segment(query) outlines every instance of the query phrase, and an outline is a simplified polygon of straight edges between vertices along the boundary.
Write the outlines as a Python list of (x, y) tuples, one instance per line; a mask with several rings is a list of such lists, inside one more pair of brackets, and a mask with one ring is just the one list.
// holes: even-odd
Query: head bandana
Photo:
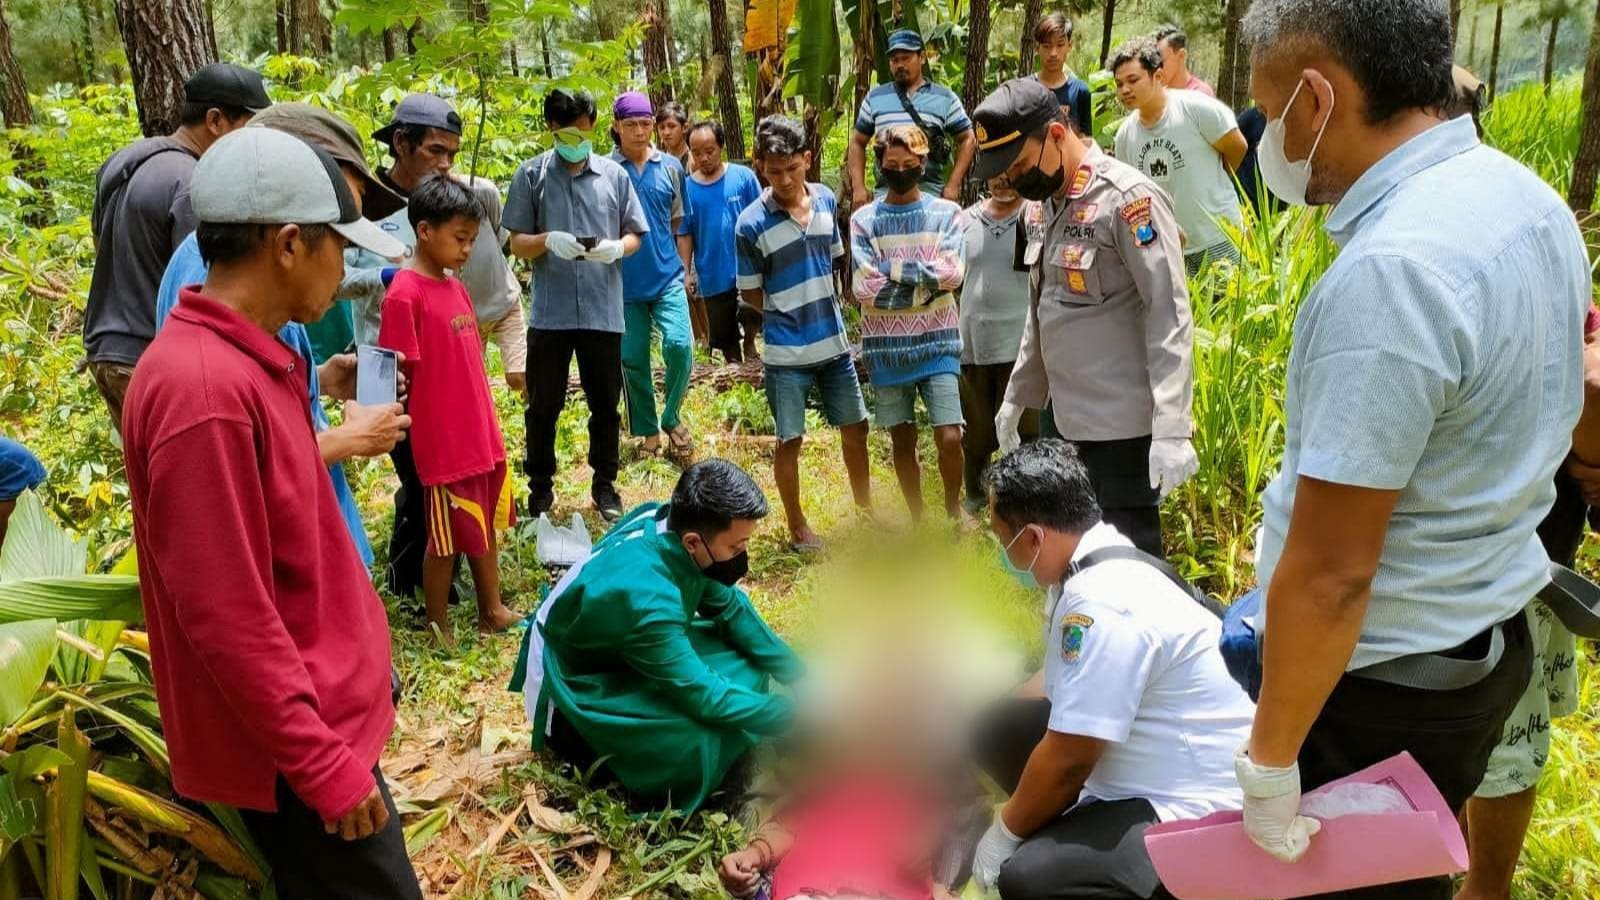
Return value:
[(633, 118), (653, 118), (653, 108), (649, 97), (642, 92), (630, 91), (619, 95), (614, 102), (613, 111), (613, 117), (618, 121)]

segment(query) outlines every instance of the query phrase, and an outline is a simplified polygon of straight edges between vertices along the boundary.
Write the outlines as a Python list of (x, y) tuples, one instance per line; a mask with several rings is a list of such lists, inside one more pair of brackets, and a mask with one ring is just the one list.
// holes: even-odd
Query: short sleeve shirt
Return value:
[[(1080, 78), (1069, 74), (1067, 80), (1059, 86), (1050, 89), (1056, 96), (1061, 107), (1071, 115), (1084, 135), (1093, 135), (1093, 105), (1092, 92), (1087, 83)], [(1042, 83), (1042, 79), (1036, 73), (1032, 78)]]
[(410, 380), (409, 414), (414, 418), (410, 437), (419, 478), (424, 485), (443, 485), (491, 470), (505, 459), (505, 451), (483, 363), (481, 339), (471, 302), (463, 285), (455, 279), (436, 280), (406, 268), (397, 273), (384, 300), (379, 345), (405, 354)]
[(767, 189), (760, 198), (741, 213), (735, 226), (738, 261), (737, 286), (742, 290), (763, 290), (764, 363), (771, 366), (792, 367), (813, 366), (850, 352), (834, 282), (834, 260), (845, 256), (845, 249), (837, 224), (837, 202), (833, 193), (822, 184), (808, 184), (812, 204), (811, 219), (803, 229)]
[[(580, 238), (619, 239), (626, 234), (646, 234), (650, 228), (629, 175), (613, 161), (593, 154), (575, 174), (551, 150), (521, 165), (513, 178), (503, 214), (503, 226), (513, 233), (532, 234), (562, 231)], [(533, 260), (532, 299), (529, 323), (532, 328), (547, 330), (593, 330), (621, 334), (624, 330), (621, 265), (562, 259), (547, 252)]]
[(1172, 197), (1177, 220), (1186, 235), (1184, 254), (1192, 255), (1228, 241), (1216, 220), (1243, 222), (1233, 179), (1214, 144), (1239, 126), (1232, 112), (1221, 102), (1192, 90), (1169, 90), (1166, 110), (1154, 126), (1145, 127), (1136, 113), (1126, 118), (1115, 139), (1115, 157), (1139, 169)]
[(1535, 531), (1555, 500), (1553, 476), (1565, 457), (1582, 407), (1583, 327), (1592, 292), (1587, 254), (1574, 217), (1558, 195), (1525, 167), (1479, 142), (1469, 117), (1434, 126), (1395, 150), (1362, 175), (1328, 216), (1326, 228), (1343, 250), (1297, 312), (1285, 388), (1285, 447), (1281, 470), (1264, 493), (1259, 583), (1270, 586), (1283, 552), (1300, 478), (1399, 493), (1371, 585), (1371, 596), (1350, 669), (1455, 647), (1520, 612), (1548, 580), (1548, 560)]
[(640, 249), (620, 261), (624, 302), (650, 301), (658, 298), (683, 279), (684, 268), (677, 249), (676, 235), (687, 234), (685, 191), (686, 172), (677, 159), (657, 149), (651, 149), (644, 165), (637, 168), (617, 151), (611, 158), (628, 173), (648, 224), (648, 230), (642, 235)]
[(986, 365), (1015, 362), (1029, 308), (1030, 279), (1028, 268), (1019, 257), (1019, 233), (1031, 219), (1042, 227), (1043, 211), (1038, 202), (1026, 201), (1009, 215), (1000, 218), (990, 217), (981, 201), (964, 212), (966, 271), (960, 302), (961, 360), (963, 364)]
[(710, 183), (700, 183), (692, 174), (687, 181), (686, 188), (689, 210), (688, 223), (694, 246), (694, 259), (699, 293), (704, 296), (714, 296), (734, 290), (736, 281), (736, 252), (733, 238), (738, 217), (749, 206), (760, 198), (762, 189), (753, 171), (741, 165), (729, 164), (720, 178)]
[[(959, 96), (948, 87), (925, 80), (910, 97), (913, 107), (926, 126), (943, 132), (949, 139), (971, 130), (972, 122)], [(888, 83), (873, 87), (863, 100), (855, 122), (856, 131), (871, 138), (893, 126), (916, 124), (901, 101), (896, 84)], [(951, 143), (951, 159), (931, 160), (922, 184), (935, 194), (943, 187), (943, 167), (952, 160), (954, 147)]]
[[(1221, 621), (1150, 566), (1134, 560), (1108, 560), (1088, 568), (1050, 590), (1043, 685), (1051, 704), (1049, 731), (1096, 738), (1108, 745), (1084, 785), (1083, 797), (1109, 801), (1136, 798), (1148, 799), (1162, 821), (1198, 817), (1243, 806), (1232, 755), (1249, 737), (1255, 706), (1228, 673), (1219, 649)], [(1112, 526), (1102, 522), (1083, 535), (1074, 562), (1098, 549), (1132, 544)]]
[(22, 443), (0, 436), (0, 502), (14, 501), (25, 491), (36, 487), (44, 480), (46, 472), (39, 460)]

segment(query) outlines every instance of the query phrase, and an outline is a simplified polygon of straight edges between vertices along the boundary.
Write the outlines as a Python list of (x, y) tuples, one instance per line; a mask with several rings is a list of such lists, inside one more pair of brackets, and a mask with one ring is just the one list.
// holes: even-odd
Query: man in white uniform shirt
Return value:
[(991, 775), (1011, 796), (978, 846), (973, 873), (985, 889), (997, 885), (1002, 900), (1040, 900), (1057, 897), (1166, 898), (1142, 841), (1144, 830), (1158, 822), (1197, 817), (1242, 806), (1243, 796), (1233, 776), (1233, 752), (1249, 732), (1255, 708), (1227, 672), (1218, 648), (1221, 620), (1164, 563), (1139, 551), (1111, 525), (1103, 523), (1087, 471), (1070, 444), (1052, 438), (1023, 446), (1001, 458), (986, 475), (992, 524), (1005, 568), (1026, 586), (1048, 585), (1045, 660), (1041, 678), (996, 708), (980, 728), (978, 754)]

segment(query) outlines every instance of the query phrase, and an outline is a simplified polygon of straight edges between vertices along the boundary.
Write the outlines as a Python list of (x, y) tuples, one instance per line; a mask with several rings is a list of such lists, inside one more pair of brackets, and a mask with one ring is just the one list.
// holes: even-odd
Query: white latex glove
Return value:
[(1011, 833), (1004, 824), (1000, 814), (996, 813), (994, 821), (981, 839), (976, 848), (973, 865), (973, 877), (983, 891), (988, 892), (994, 891), (1002, 867), (1023, 843), (1023, 839)]
[(570, 233), (559, 231), (547, 232), (546, 239), (546, 249), (551, 253), (564, 260), (574, 260), (583, 255), (584, 249), (581, 243)]
[(1286, 862), (1295, 862), (1307, 851), (1312, 836), (1320, 830), (1321, 824), (1317, 819), (1298, 815), (1301, 793), (1298, 763), (1286, 768), (1267, 767), (1256, 764), (1248, 757), (1248, 744), (1238, 749), (1234, 757), (1236, 776), (1244, 795), (1244, 824), (1246, 832), (1255, 844), (1277, 859)]
[(605, 264), (610, 264), (619, 261), (624, 255), (623, 242), (619, 239), (606, 239), (598, 242), (595, 247), (584, 254), (584, 258), (590, 261)]
[(1024, 411), (1021, 406), (1007, 402), (1003, 402), (995, 418), (996, 435), (1001, 453), (1008, 453), (1020, 446), (1021, 441), (1019, 433), (1020, 421)]
[(1149, 462), (1149, 476), (1151, 488), (1158, 489), (1162, 499), (1198, 471), (1198, 458), (1191, 441), (1187, 439), (1157, 438), (1152, 441)]

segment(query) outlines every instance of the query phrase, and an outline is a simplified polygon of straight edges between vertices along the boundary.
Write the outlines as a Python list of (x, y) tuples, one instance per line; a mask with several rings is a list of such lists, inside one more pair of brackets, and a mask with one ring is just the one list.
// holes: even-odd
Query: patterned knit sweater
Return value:
[(884, 386), (907, 384), (941, 373), (959, 374), (961, 345), (958, 310), (954, 292), (964, 278), (964, 227), (961, 208), (955, 202), (924, 196), (910, 204), (892, 204), (883, 198), (856, 211), (851, 218), (851, 242), (854, 270), (854, 295), (862, 303), (862, 346), (873, 384)]

